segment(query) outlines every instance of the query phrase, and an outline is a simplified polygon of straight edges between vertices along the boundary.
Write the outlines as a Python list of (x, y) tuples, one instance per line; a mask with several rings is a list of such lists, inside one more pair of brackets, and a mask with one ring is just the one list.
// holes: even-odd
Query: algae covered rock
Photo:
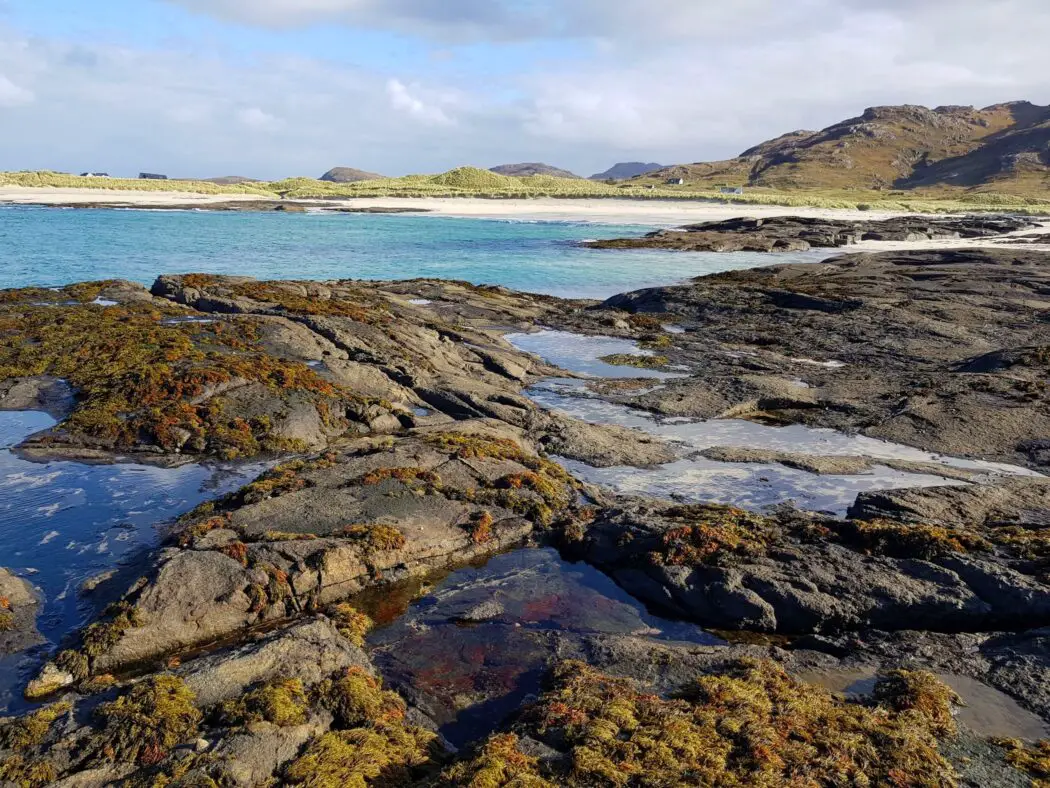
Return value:
[(675, 506), (649, 501), (633, 501), (601, 513), (572, 549), (611, 574), (625, 589), (644, 600), (709, 627), (793, 634), (903, 628), (951, 632), (977, 632), (1046, 625), (1050, 620), (1050, 588), (1041, 578), (1039, 565), (1031, 563), (1028, 542), (1019, 549), (1017, 537), (993, 528), (982, 529), (890, 521), (836, 520), (787, 512), (769, 516), (716, 506)]
[[(673, 699), (660, 698), (631, 681), (605, 675), (579, 662), (565, 662), (553, 672), (550, 688), (510, 731), (492, 737), (443, 773), (450, 785), (512, 784), (535, 786), (645, 785), (781, 785), (800, 777), (810, 784), (831, 784), (844, 779), (854, 784), (955, 786), (955, 769), (940, 751), (941, 741), (955, 735), (952, 706), (959, 701), (953, 691), (927, 674), (901, 671), (888, 675), (876, 688), (875, 705), (843, 700), (822, 689), (796, 681), (774, 662), (744, 659), (721, 672), (700, 676)], [(551, 747), (558, 757), (537, 757), (529, 752), (532, 739)]]
[[(95, 675), (243, 632), (249, 628), (339, 603), (360, 592), (488, 555), (522, 542), (530, 534), (585, 515), (577, 503), (576, 484), (561, 467), (539, 455), (519, 432), (495, 422), (467, 422), (448, 427), (423, 429), (399, 438), (364, 438), (321, 456), (279, 465), (239, 491), (190, 513), (178, 523), (170, 547), (159, 554), (150, 572), (107, 617), (83, 631), (81, 652)], [(349, 620), (342, 623), (349, 632), (358, 625)]]

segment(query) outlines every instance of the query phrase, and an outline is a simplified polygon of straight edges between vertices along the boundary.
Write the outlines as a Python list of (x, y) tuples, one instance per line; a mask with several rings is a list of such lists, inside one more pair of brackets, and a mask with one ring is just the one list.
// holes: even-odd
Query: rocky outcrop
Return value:
[(15, 575), (7, 568), (0, 568), (0, 657), (20, 653), (45, 641), (37, 628), (36, 622), (40, 607), (40, 594), (28, 581)]
[(83, 631), (81, 650), (93, 674), (105, 673), (226, 638), (347, 599), (365, 589), (394, 583), (497, 552), (524, 541), (533, 531), (572, 521), (576, 507), (575, 484), (560, 467), (538, 455), (520, 433), (497, 422), (467, 422), (418, 430), (404, 437), (362, 439), (322, 456), (280, 465), (234, 495), (198, 509), (181, 520), (170, 547), (160, 552), (145, 579), (131, 589), (110, 618)]
[(869, 520), (890, 518), (906, 522), (928, 523), (948, 527), (984, 527), (1013, 529), (1019, 539), (1029, 535), (1034, 541), (1043, 532), (1050, 532), (1050, 478), (1019, 478), (1002, 480), (995, 483), (974, 486), (882, 491), (861, 494), (849, 513), (853, 518)]
[(856, 221), (794, 217), (742, 218), (691, 225), (673, 230), (660, 230), (639, 238), (587, 241), (584, 246), (600, 249), (651, 248), (700, 252), (794, 252), (820, 248), (836, 248), (847, 247), (865, 241), (885, 241), (908, 242), (978, 238), (990, 238), (1039, 226), (1034, 222), (1020, 218), (992, 217), (933, 218), (918, 216), (903, 216), (891, 219), (868, 221)]
[(944, 526), (885, 521), (840, 521), (805, 518), (790, 513), (767, 517), (719, 507), (662, 505), (652, 502), (635, 502), (604, 512), (574, 547), (583, 558), (607, 570), (625, 590), (653, 605), (707, 627), (799, 635), (812, 633), (905, 628), (944, 632), (984, 632), (1050, 625), (1050, 589), (1040, 574), (1046, 569), (1037, 558), (1047, 550), (1046, 531), (1026, 540), (1012, 529), (984, 523), (972, 528), (957, 522)]
[(347, 167), (335, 167), (327, 172), (318, 179), (322, 181), (334, 183), (350, 183), (380, 179), (384, 176), (378, 174)]
[[(1050, 467), (1050, 454), (1043, 436), (1050, 435), (1045, 389), (1050, 331), (1045, 316), (1050, 275), (1045, 252), (993, 249), (945, 250), (844, 255), (818, 264), (782, 265), (699, 278), (683, 285), (649, 289), (616, 296), (599, 307), (548, 319), (567, 329), (629, 337), (653, 343), (670, 364), (689, 369), (693, 375), (638, 389), (598, 384), (591, 388), (604, 398), (668, 416), (748, 418), (782, 424), (791, 422), (855, 432), (944, 454), (994, 460), (1038, 469)], [(678, 333), (666, 334), (661, 325), (673, 322)]]

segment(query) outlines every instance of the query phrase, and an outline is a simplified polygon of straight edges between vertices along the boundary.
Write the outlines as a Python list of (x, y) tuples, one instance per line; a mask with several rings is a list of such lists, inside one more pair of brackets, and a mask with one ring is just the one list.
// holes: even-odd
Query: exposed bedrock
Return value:
[(647, 248), (710, 252), (788, 252), (822, 248), (840, 248), (866, 241), (914, 242), (998, 237), (1005, 234), (1040, 227), (1035, 221), (1016, 217), (975, 215), (962, 217), (934, 218), (923, 216), (904, 216), (880, 220), (840, 220), (824, 218), (790, 217), (742, 218), (709, 222), (653, 232), (641, 238), (602, 240), (585, 242), (585, 246), (600, 249)]
[(103, 621), (83, 631), (80, 650), (93, 674), (114, 672), (126, 666), (241, 634), (254, 627), (320, 609), (375, 586), (381, 586), (491, 554), (522, 542), (535, 530), (563, 526), (578, 516), (576, 484), (559, 466), (539, 456), (517, 430), (497, 422), (467, 422), (418, 430), (404, 437), (365, 438), (323, 455), (279, 465), (237, 493), (203, 506), (181, 519), (167, 547), (159, 552), (153, 566)]
[[(982, 632), (1050, 626), (1050, 532), (1042, 521), (1046, 514), (1047, 480), (1009, 482), (1009, 488), (979, 487), (961, 488), (973, 504), (952, 500), (963, 514), (948, 521), (929, 518), (890, 520), (901, 512), (859, 504), (853, 520), (840, 521), (787, 511), (767, 516), (714, 506), (673, 506), (649, 500), (624, 501), (605, 512), (578, 539), (574, 552), (606, 570), (629, 592), (652, 605), (711, 628), (789, 634), (853, 632), (871, 628), (884, 630), (919, 629), (941, 632)], [(944, 511), (943, 500), (953, 498), (954, 488), (867, 495), (871, 501), (899, 498), (914, 502), (911, 512)], [(1006, 507), (987, 518), (987, 500), (1018, 500), (1014, 518)], [(1028, 505), (1042, 507), (1034, 517)]]
[[(670, 416), (751, 418), (851, 431), (936, 452), (1008, 462), (1038, 469), (1050, 467), (1050, 410), (1046, 386), (1050, 371), (1050, 295), (1050, 255), (1044, 252), (972, 249), (854, 254), (815, 264), (782, 265), (697, 278), (687, 284), (643, 290), (614, 297), (600, 307), (565, 315), (563, 326), (641, 339), (670, 364), (689, 368), (691, 376), (633, 389), (625, 384), (597, 383), (592, 388), (605, 398)], [(661, 325), (676, 324), (676, 334), (664, 333)]]

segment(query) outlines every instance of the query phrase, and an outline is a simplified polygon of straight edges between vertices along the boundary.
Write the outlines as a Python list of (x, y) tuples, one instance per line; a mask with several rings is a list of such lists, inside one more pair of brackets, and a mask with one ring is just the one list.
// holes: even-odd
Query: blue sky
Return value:
[(720, 159), (782, 132), (828, 125), (878, 103), (985, 104), (1021, 98), (1049, 104), (1050, 8), (1044, 0), (735, 0), (300, 0), (0, 0), (0, 169), (104, 170), (128, 175), (147, 170), (190, 176), (237, 174), (270, 178), (296, 174), (317, 175), (332, 166), (352, 166), (391, 174), (440, 171), (463, 164), (487, 165), (541, 160), (588, 175), (623, 160), (674, 162)]

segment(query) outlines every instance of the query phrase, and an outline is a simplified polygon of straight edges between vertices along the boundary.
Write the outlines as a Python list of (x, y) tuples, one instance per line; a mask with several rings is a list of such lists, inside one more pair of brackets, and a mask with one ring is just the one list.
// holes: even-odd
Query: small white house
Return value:
[(669, 185), (685, 185), (685, 179), (680, 177), (675, 178), (667, 179), (666, 184)]
[(95, 172), (87, 172), (83, 173), (82, 172), (80, 177), (91, 177), (108, 178), (111, 176), (107, 173)]

